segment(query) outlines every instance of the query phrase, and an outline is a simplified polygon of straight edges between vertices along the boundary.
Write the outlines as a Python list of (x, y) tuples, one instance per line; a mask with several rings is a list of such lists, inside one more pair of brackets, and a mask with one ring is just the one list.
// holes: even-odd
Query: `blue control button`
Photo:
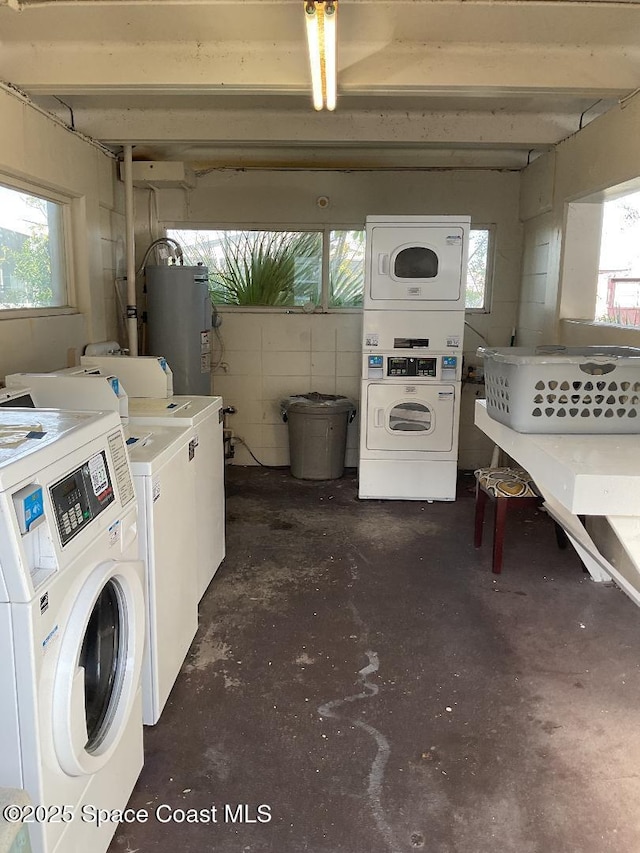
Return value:
[(24, 517), (26, 529), (29, 530), (30, 526), (39, 518), (43, 515), (44, 510), (43, 501), (42, 488), (39, 487), (23, 499)]

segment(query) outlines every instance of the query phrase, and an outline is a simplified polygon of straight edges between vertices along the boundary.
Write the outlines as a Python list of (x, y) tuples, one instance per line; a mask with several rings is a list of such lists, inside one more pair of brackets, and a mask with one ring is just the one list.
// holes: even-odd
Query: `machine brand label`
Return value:
[(42, 615), (48, 608), (49, 606), (49, 597), (48, 592), (40, 597), (40, 611)]
[(416, 394), (417, 392), (417, 387), (414, 385), (405, 385), (404, 388), (404, 393), (409, 394)]
[(422, 288), (417, 286), (407, 287), (407, 296), (413, 298), (419, 298), (422, 294)]
[(365, 346), (370, 347), (375, 347), (379, 346), (379, 333), (365, 333)]
[(453, 348), (453, 347), (458, 348), (460, 347), (460, 336), (448, 336), (446, 340), (446, 346)]
[(59, 626), (57, 623), (42, 641), (42, 650), (43, 654), (46, 654), (53, 642), (57, 638), (59, 631)]
[(441, 400), (447, 400), (451, 399), (454, 395), (454, 391), (439, 391), (438, 394), (438, 399)]

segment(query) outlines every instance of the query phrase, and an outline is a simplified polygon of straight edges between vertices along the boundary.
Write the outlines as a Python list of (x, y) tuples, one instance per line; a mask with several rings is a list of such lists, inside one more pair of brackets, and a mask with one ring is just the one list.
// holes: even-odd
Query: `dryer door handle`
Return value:
[(389, 271), (389, 255), (385, 253), (378, 253), (378, 273), (381, 275), (388, 275)]
[(374, 425), (376, 428), (380, 428), (384, 426), (384, 408), (376, 408), (374, 411)]

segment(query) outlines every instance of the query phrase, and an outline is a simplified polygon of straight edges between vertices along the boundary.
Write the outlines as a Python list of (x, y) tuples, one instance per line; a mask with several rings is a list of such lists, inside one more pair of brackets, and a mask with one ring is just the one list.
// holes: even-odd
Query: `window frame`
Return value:
[(0, 173), (0, 186), (18, 192), (30, 195), (58, 205), (61, 209), (61, 222), (63, 233), (62, 245), (64, 253), (64, 261), (62, 268), (64, 279), (64, 297), (65, 301), (64, 305), (14, 308), (0, 308), (0, 320), (31, 318), (77, 314), (75, 282), (75, 271), (73, 250), (74, 246), (73, 238), (75, 217), (74, 210), (74, 198), (36, 183), (19, 179), (5, 173)]
[[(600, 273), (607, 271), (600, 269), (603, 239), (605, 234), (606, 205), (623, 200), (629, 196), (636, 196), (640, 194), (640, 188), (635, 180), (633, 189), (629, 189), (628, 183), (608, 188), (600, 204), (601, 210), (601, 219), (599, 233), (599, 254), (596, 274), (594, 315), (593, 322), (602, 326), (621, 330), (640, 331), (640, 323), (634, 324), (621, 323), (607, 318), (598, 317), (598, 303), (600, 296)], [(613, 281), (622, 281), (626, 277), (618, 278), (614, 276), (609, 276), (609, 283)], [(637, 276), (630, 276), (629, 280), (640, 281)], [(640, 289), (636, 287), (636, 299)], [(640, 230), (640, 224), (637, 229)]]
[[(483, 314), (490, 314), (492, 309), (493, 282), (496, 252), (495, 249), (497, 228), (496, 223), (477, 223), (471, 222), (470, 231), (477, 231), (484, 230), (488, 232), (487, 260), (485, 284), (484, 299), (484, 305), (479, 308), (469, 307), (465, 305), (465, 313), (478, 315)], [(465, 295), (466, 293), (466, 281), (465, 283)]]

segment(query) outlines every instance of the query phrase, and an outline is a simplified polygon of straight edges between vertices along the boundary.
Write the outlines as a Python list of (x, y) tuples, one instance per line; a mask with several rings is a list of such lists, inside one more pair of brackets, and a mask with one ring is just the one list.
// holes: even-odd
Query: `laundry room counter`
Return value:
[(487, 412), (485, 399), (475, 402), (475, 423), (488, 437), (528, 471), (542, 491), (550, 494), (573, 515), (616, 516), (640, 516), (640, 455), (638, 451), (639, 435), (553, 435), (520, 433), (491, 418)]

